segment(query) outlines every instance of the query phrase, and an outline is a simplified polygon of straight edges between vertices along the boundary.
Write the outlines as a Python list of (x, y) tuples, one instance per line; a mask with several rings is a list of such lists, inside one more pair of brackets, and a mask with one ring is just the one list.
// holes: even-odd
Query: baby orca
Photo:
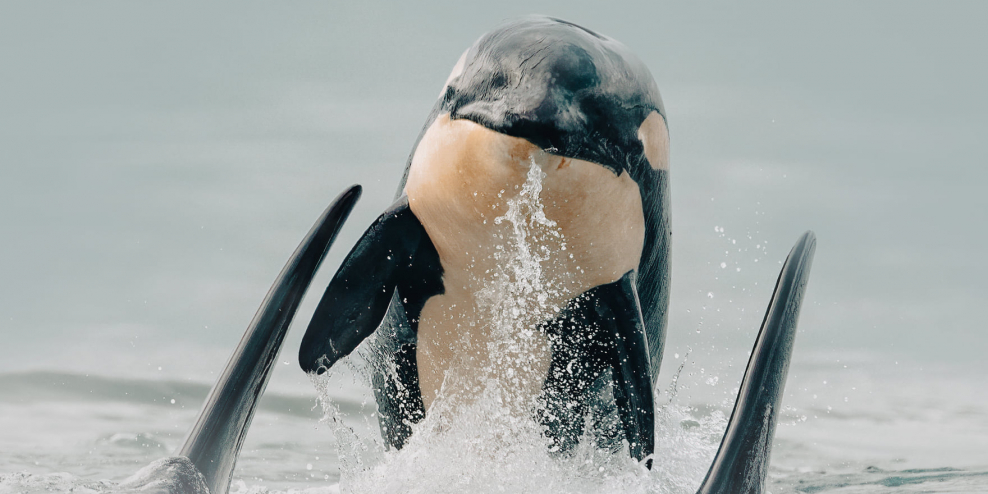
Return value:
[(619, 42), (562, 20), (532, 16), (501, 27), (481, 37), (457, 62), (412, 151), (394, 205), (374, 222), (350, 253), (328, 287), (304, 336), (299, 364), (308, 372), (323, 372), (376, 331), (384, 352), (374, 379), (382, 431), (390, 447), (402, 448), (414, 424), (425, 416), (453, 368), (461, 375), (477, 374), (493, 364), (483, 350), (495, 338), (481, 292), (496, 281), (511, 232), (503, 217), (535, 171), (539, 189), (537, 200), (553, 235), (526, 238), (541, 254), (538, 262), (545, 301), (517, 330), (536, 330), (521, 348), (526, 355), (511, 373), (521, 399), (542, 403), (537, 413), (554, 443), (565, 451), (581, 436), (590, 405), (605, 387), (610, 390), (631, 455), (640, 460), (653, 453), (653, 388), (661, 359), (669, 294), (668, 134), (660, 94), (648, 69)]

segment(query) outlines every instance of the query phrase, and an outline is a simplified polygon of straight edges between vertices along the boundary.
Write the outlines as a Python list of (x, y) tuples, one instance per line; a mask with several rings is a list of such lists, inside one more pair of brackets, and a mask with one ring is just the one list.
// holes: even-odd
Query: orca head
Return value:
[(668, 168), (668, 138), (663, 104), (656, 84), (647, 67), (619, 42), (568, 22), (548, 17), (531, 16), (504, 25), (486, 34), (464, 53), (445, 86), (438, 114), (447, 113), (454, 119), (467, 119), (508, 136), (523, 138), (549, 153), (599, 164), (619, 175), (624, 170), (630, 171), (644, 163), (655, 169)]

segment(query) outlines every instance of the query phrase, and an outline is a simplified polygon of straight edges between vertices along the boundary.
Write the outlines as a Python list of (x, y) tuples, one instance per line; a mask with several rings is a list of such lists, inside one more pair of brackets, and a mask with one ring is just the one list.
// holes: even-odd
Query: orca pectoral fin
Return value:
[[(614, 391), (615, 399), (629, 445), (631, 456), (640, 462), (654, 452), (654, 403), (648, 342), (636, 289), (634, 271), (629, 271), (619, 281), (596, 288), (602, 310), (601, 319), (609, 322), (613, 332), (614, 340), (612, 359)], [(646, 466), (651, 466), (650, 460)]]
[(299, 351), (299, 364), (304, 371), (322, 374), (336, 362), (350, 353), (378, 328), (387, 312), (396, 288), (408, 278), (407, 273), (413, 268), (417, 250), (426, 233), (421, 224), (409, 208), (407, 198), (403, 197), (372, 224), (347, 256), (327, 288), (308, 326)]
[(569, 451), (577, 444), (584, 430), (584, 421), (591, 393), (598, 393), (599, 379), (609, 367), (615, 403), (631, 456), (640, 461), (651, 455), (654, 449), (654, 402), (650, 373), (648, 341), (636, 291), (634, 271), (630, 271), (617, 281), (592, 288), (569, 302), (557, 317), (545, 326), (553, 353), (542, 395), (544, 405), (538, 416), (555, 450)]
[(780, 273), (774, 292), (750, 357), (744, 377), (724, 438), (707, 475), (697, 493), (703, 494), (724, 493), (759, 493), (763, 490), (777, 418), (788, 370), (801, 305), (808, 280), (816, 244), (815, 234), (807, 230), (801, 237), (791, 251)]
[(610, 367), (615, 401), (631, 456), (640, 461), (654, 452), (654, 403), (649, 364), (649, 346), (637, 295), (634, 272), (630, 271), (617, 281), (592, 288), (571, 301), (556, 318), (545, 326), (553, 353), (543, 393), (544, 405), (539, 417), (554, 448), (564, 451), (571, 450), (577, 443), (584, 429), (584, 415), (587, 410), (588, 393), (597, 392), (598, 378)]
[(258, 401), (270, 377), (270, 372), (298, 306), (324, 256), (353, 207), (361, 192), (360, 186), (353, 186), (336, 198), (315, 224), (292, 255), (269, 291), (208, 397), (195, 425), (191, 430), (178, 454), (189, 459), (202, 476), (210, 494), (225, 494), (229, 487), (237, 457), (250, 424)]

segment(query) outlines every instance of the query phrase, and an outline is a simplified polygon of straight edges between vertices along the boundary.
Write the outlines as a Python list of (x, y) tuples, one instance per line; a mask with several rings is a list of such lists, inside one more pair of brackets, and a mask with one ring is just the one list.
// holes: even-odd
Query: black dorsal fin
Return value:
[(697, 494), (758, 493), (763, 491), (778, 413), (783, 393), (796, 331), (799, 313), (808, 280), (816, 243), (815, 235), (808, 230), (800, 238), (791, 251), (780, 273), (775, 289), (749, 360), (742, 384), (723, 441)]
[(353, 186), (338, 196), (317, 221), (290, 258), (269, 291), (208, 397), (200, 414), (178, 455), (189, 458), (202, 475), (211, 494), (225, 494), (228, 490), (237, 458), (255, 411), (258, 400), (268, 382), (271, 370), (292, 320), (306, 290), (323, 258), (360, 195), (361, 186)]

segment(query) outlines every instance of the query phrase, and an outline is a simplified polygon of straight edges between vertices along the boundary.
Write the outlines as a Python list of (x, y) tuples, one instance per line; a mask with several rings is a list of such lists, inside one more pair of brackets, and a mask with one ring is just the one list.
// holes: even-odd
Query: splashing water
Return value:
[[(567, 272), (558, 261), (567, 257), (565, 239), (557, 224), (546, 216), (540, 197), (545, 174), (533, 160), (520, 191), (506, 199), (507, 211), (495, 220), (493, 270), (484, 280), (476, 297), (490, 336), (486, 346), (487, 359), (480, 376), (460, 376), (454, 370), (448, 371), (440, 397), (432, 404), (423, 422), (413, 425), (413, 433), (405, 447), (398, 451), (385, 451), (378, 439), (362, 438), (344, 422), (341, 412), (330, 401), (326, 381), (315, 378), (328, 426), (338, 441), (341, 467), (340, 491), (357, 493), (426, 492), (492, 492), (572, 493), (611, 492), (693, 492), (704, 474), (715, 451), (725, 424), (723, 414), (715, 412), (702, 416), (695, 410), (669, 402), (657, 412), (657, 458), (651, 472), (629, 457), (626, 451), (612, 451), (597, 446), (587, 432), (569, 456), (552, 455), (542, 427), (535, 419), (536, 396), (525, 392), (535, 380), (540, 387), (545, 378), (549, 351), (545, 336), (538, 325), (556, 316), (564, 303), (575, 295)], [(472, 393), (451, 392), (467, 389)]]
[(523, 415), (536, 404), (531, 402), (534, 396), (525, 396), (525, 390), (539, 389), (546, 376), (549, 357), (548, 342), (538, 326), (556, 315), (569, 294), (566, 289), (567, 275), (552, 262), (565, 247), (563, 235), (555, 222), (547, 218), (540, 197), (545, 174), (533, 160), (519, 194), (507, 200), (507, 212), (494, 220), (495, 225), (504, 225), (509, 231), (496, 234), (495, 241), (500, 241), (493, 256), (495, 270), (477, 295), (479, 311), (486, 312), (490, 336), (487, 348), (488, 365), (483, 369), (485, 400), (500, 403), (506, 400), (516, 415)]

